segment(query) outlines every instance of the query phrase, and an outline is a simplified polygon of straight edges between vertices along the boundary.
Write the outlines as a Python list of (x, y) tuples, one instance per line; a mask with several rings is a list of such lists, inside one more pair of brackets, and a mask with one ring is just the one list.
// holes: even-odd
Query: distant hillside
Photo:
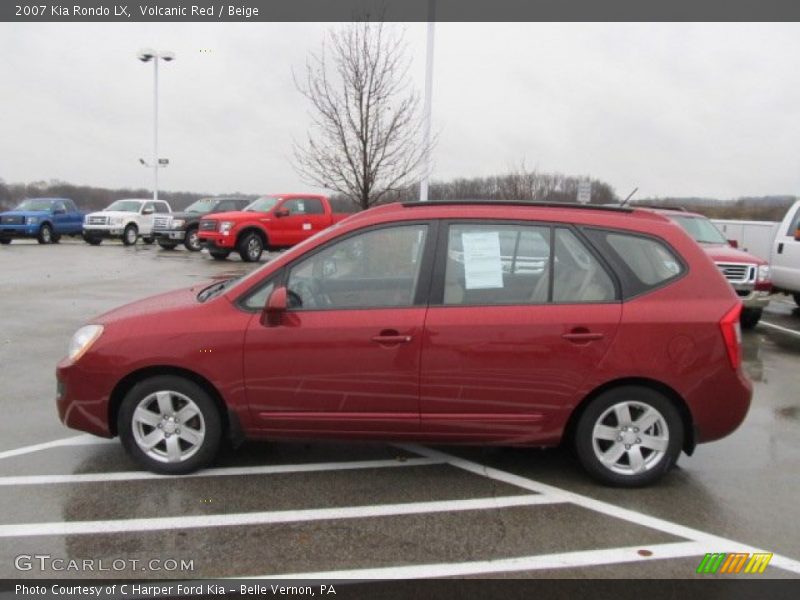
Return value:
[(789, 207), (794, 203), (797, 197), (785, 195), (773, 195), (758, 197), (744, 197), (734, 200), (721, 200), (717, 199), (688, 197), (678, 198), (648, 198), (631, 201), (632, 205), (643, 204), (657, 206), (679, 206), (691, 211), (705, 215), (712, 218), (742, 220), (777, 221), (782, 220)]

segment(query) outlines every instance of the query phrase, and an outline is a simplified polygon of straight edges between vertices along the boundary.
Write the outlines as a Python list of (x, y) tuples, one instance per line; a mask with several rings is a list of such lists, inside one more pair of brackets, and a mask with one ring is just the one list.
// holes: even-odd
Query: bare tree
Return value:
[(424, 165), (425, 149), (420, 134), (419, 97), (410, 84), (408, 76), (409, 63), (402, 35), (392, 35), (382, 22), (352, 22), (339, 30), (330, 32), (329, 43), (323, 43), (320, 53), (312, 53), (306, 64), (304, 77), (294, 79), (298, 90), (311, 102), (313, 123), (304, 144), (294, 143), (295, 169), (302, 178), (312, 184), (339, 192), (364, 209), (380, 201), (388, 194), (401, 190), (420, 177)]

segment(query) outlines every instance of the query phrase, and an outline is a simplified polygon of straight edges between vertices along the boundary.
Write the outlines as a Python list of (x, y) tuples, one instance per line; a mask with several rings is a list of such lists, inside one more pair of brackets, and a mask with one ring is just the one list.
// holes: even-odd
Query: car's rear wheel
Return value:
[(10, 244), (12, 240), (10, 239), (0, 239), (0, 244), (5, 245), (6, 245)]
[(222, 261), (227, 259), (230, 253), (229, 251), (225, 251), (209, 250), (209, 253), (212, 258), (219, 261)]
[(255, 233), (248, 233), (242, 237), (237, 245), (237, 249), (241, 259), (245, 262), (257, 262), (260, 258), (264, 249), (264, 243), (259, 235)]
[(158, 244), (162, 249), (169, 250), (173, 250), (176, 248), (177, 244), (168, 242), (158, 242)]
[(52, 228), (49, 224), (45, 223), (40, 228), (38, 233), (37, 238), (38, 243), (43, 244), (48, 244), (52, 243), (53, 239), (53, 232)]
[(140, 464), (155, 473), (174, 474), (185, 474), (209, 465), (218, 452), (222, 430), (220, 414), (213, 400), (206, 391), (192, 381), (177, 376), (165, 375), (150, 378), (137, 383), (126, 395), (120, 408), (117, 426), (125, 450)]
[(135, 245), (138, 238), (138, 230), (137, 226), (133, 224), (129, 224), (124, 230), (122, 241), (125, 246)]
[(201, 250), (202, 246), (200, 241), (198, 228), (195, 227), (188, 230), (185, 237), (184, 241), (184, 245), (186, 249), (193, 252), (197, 252)]
[(743, 329), (750, 329), (754, 328), (762, 317), (762, 309), (757, 309), (752, 308), (748, 309), (743, 309), (740, 318), (740, 324)]
[(590, 402), (582, 414), (576, 427), (574, 443), (579, 459), (586, 470), (595, 478), (607, 484), (623, 487), (636, 487), (651, 484), (660, 478), (675, 464), (683, 446), (684, 430), (682, 419), (672, 402), (659, 392), (645, 387), (635, 386), (623, 386), (603, 393)]

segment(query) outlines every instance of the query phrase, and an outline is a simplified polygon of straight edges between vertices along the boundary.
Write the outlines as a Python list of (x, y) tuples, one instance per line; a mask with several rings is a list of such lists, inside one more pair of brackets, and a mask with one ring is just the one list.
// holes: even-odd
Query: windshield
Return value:
[(727, 244), (727, 240), (711, 221), (703, 217), (692, 217), (686, 216), (670, 215), (670, 217), (689, 233), (692, 238), (699, 243), (720, 244)]
[(268, 196), (264, 196), (259, 198), (247, 206), (243, 211), (254, 212), (268, 212), (275, 206), (280, 199), (280, 197)]
[(16, 208), (16, 210), (39, 211), (50, 211), (53, 200), (43, 199), (25, 199)]
[(131, 212), (138, 213), (143, 202), (135, 200), (119, 200), (114, 202), (104, 210), (107, 211)]
[(206, 213), (211, 212), (217, 202), (217, 200), (213, 198), (204, 198), (199, 200), (198, 200), (190, 205), (185, 209), (186, 212), (195, 213)]

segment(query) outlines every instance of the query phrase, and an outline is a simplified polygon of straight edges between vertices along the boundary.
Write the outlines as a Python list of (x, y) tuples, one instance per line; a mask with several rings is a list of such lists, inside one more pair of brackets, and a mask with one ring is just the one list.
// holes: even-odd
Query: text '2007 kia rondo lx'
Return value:
[(146, 468), (161, 473), (184, 474), (209, 464), (225, 439), (335, 438), (440, 443), (546, 446), (571, 443), (587, 472), (606, 483), (627, 486), (650, 484), (669, 470), (681, 452), (730, 434), (745, 418), (753, 389), (741, 369), (739, 315), (742, 304), (706, 253), (674, 222), (649, 210), (555, 205), (432, 202), (388, 205), (359, 213), (304, 242), (245, 277), (169, 293), (139, 301), (97, 317), (75, 334), (67, 357), (58, 365), (58, 411), (67, 426), (102, 436), (119, 436), (128, 452)]

